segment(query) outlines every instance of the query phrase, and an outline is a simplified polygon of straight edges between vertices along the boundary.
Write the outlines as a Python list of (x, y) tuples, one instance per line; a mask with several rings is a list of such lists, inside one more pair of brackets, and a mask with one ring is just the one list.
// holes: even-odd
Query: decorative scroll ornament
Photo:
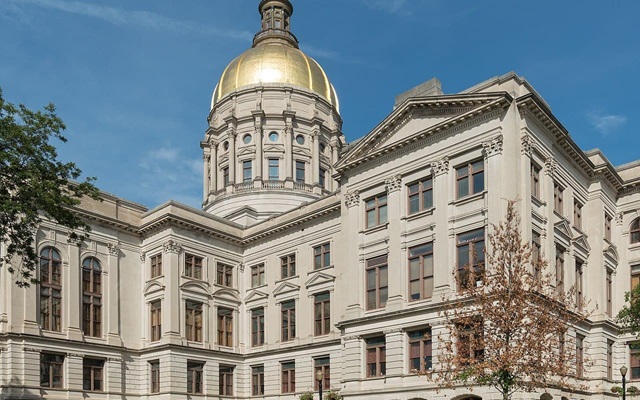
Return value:
[(358, 206), (360, 201), (360, 196), (359, 191), (355, 190), (356, 191), (351, 191), (346, 193), (345, 198), (345, 205), (349, 208), (356, 206)]
[(503, 137), (504, 136), (500, 135), (490, 140), (482, 143), (484, 156), (487, 158), (497, 154), (501, 154), (503, 147)]
[(449, 161), (448, 157), (445, 157), (441, 159), (433, 162), (432, 162), (431, 166), (435, 175), (439, 175), (448, 173), (449, 167)]
[(116, 256), (118, 256), (120, 253), (120, 247), (118, 243), (108, 243), (107, 246), (109, 253), (110, 254)]
[(211, 154), (203, 154), (203, 161), (207, 163), (210, 162), (211, 158)]
[(140, 261), (143, 262), (145, 261), (146, 257), (146, 252), (141, 252), (140, 255)]
[(545, 160), (545, 173), (550, 176), (553, 176), (555, 173), (557, 168), (557, 164), (555, 159), (552, 157), (550, 157)]
[(229, 127), (227, 131), (228, 138), (231, 140), (232, 140), (236, 137), (237, 133), (236, 129), (232, 127)]
[(400, 175), (396, 175), (392, 177), (385, 180), (385, 185), (387, 193), (390, 193), (401, 190), (402, 182), (401, 177)]
[(320, 135), (320, 130), (317, 128), (313, 129), (313, 130), (311, 134), (311, 138), (313, 142), (314, 141), (318, 139)]
[(290, 135), (292, 134), (293, 130), (293, 126), (291, 124), (287, 124), (284, 129), (285, 134)]
[(168, 240), (163, 246), (163, 251), (166, 253), (172, 253), (179, 254), (182, 250), (182, 246), (178, 243), (172, 240)]
[(527, 136), (526, 134), (522, 136), (521, 141), (521, 153), (526, 156), (531, 157), (532, 155), (533, 146), (533, 142), (532, 138), (528, 135)]
[(619, 226), (623, 224), (623, 213), (618, 213), (617, 215), (616, 213), (615, 219), (616, 225), (620, 225)]

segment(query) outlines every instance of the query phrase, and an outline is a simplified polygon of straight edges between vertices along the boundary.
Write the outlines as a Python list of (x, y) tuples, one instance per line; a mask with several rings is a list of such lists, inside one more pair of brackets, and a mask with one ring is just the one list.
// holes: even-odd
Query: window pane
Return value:
[(419, 197), (416, 193), (416, 195), (410, 196), (409, 199), (409, 213), (414, 213), (418, 211), (419, 211)]
[(367, 227), (371, 227), (376, 225), (376, 209), (367, 211)]
[(430, 190), (426, 192), (424, 192), (423, 197), (423, 209), (428, 209), (433, 207), (433, 192)]
[(478, 193), (483, 191), (484, 189), (484, 173), (478, 173), (473, 176), (474, 193)]
[(465, 178), (458, 180), (458, 197), (463, 197), (468, 195), (469, 193), (469, 180), (468, 178)]
[(387, 206), (385, 205), (379, 208), (380, 221), (379, 222), (380, 224), (384, 224), (387, 223)]

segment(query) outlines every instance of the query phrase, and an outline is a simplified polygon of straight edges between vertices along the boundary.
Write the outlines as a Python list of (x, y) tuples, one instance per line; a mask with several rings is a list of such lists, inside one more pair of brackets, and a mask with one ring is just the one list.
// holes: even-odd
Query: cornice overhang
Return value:
[(242, 240), (241, 236), (231, 234), (204, 224), (201, 224), (188, 219), (168, 213), (160, 215), (160, 216), (146, 223), (139, 229), (137, 233), (142, 236), (147, 235), (152, 232), (169, 227), (178, 227), (197, 232), (235, 244), (240, 245), (242, 244)]
[(565, 153), (593, 180), (602, 177), (616, 190), (622, 189), (624, 182), (612, 165), (608, 164), (595, 165), (571, 138), (568, 131), (557, 119), (551, 112), (547, 105), (540, 98), (534, 94), (530, 93), (516, 99), (516, 104), (521, 114), (525, 115), (530, 114), (540, 122), (550, 133), (554, 135), (556, 142)]
[[(497, 92), (499, 93), (452, 95), (421, 98), (410, 98), (404, 102), (359, 142), (345, 154), (343, 158), (334, 167), (339, 174), (343, 174), (348, 170), (374, 159), (397, 151), (413, 143), (439, 133), (454, 129), (460, 124), (476, 118), (482, 115), (497, 109), (506, 109), (514, 99), (507, 92)], [(371, 152), (364, 151), (369, 144), (373, 143), (398, 126), (403, 124), (411, 118), (414, 111), (420, 109), (429, 109), (453, 107), (469, 107), (473, 108), (439, 123), (417, 132), (399, 141)]]
[(125, 232), (134, 234), (138, 233), (138, 227), (134, 225), (120, 221), (120, 220), (95, 213), (86, 210), (78, 207), (73, 209), (80, 217), (107, 227), (113, 228), (117, 230)]

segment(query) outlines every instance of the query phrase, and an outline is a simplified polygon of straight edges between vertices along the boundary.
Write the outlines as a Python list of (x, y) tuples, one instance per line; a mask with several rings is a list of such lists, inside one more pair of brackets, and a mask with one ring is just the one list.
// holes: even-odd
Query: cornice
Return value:
[(229, 242), (239, 245), (242, 245), (242, 238), (205, 225), (197, 223), (187, 219), (170, 214), (164, 214), (159, 217), (147, 223), (140, 228), (137, 233), (142, 236), (148, 235), (153, 232), (168, 227), (178, 227), (201, 233)]
[[(388, 117), (343, 157), (341, 161), (336, 164), (335, 168), (340, 174), (344, 174), (347, 170), (352, 169), (376, 158), (395, 153), (408, 146), (418, 143), (422, 144), (424, 140), (439, 134), (449, 133), (457, 129), (462, 125), (469, 126), (469, 122), (475, 120), (479, 117), (497, 110), (502, 111), (514, 100), (508, 93), (494, 93), (489, 96), (485, 95), (466, 96), (462, 97), (458, 96), (416, 100), (406, 103)], [(354, 157), (370, 144), (388, 135), (388, 131), (397, 129), (398, 125), (402, 125), (413, 117), (413, 112), (424, 108), (441, 107), (459, 107), (471, 103), (477, 107), (413, 134), (404, 139), (358, 157)]]

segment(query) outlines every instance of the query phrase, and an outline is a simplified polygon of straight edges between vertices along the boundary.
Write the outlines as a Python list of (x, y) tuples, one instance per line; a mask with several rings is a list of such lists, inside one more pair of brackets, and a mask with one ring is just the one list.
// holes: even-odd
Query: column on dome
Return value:
[(292, 183), (294, 181), (295, 173), (294, 169), (295, 165), (293, 161), (293, 142), (294, 138), (293, 127), (293, 119), (295, 115), (295, 112), (289, 111), (284, 111), (283, 114), (285, 121), (284, 137), (285, 151), (285, 180)]
[(213, 141), (213, 139), (210, 143), (210, 161), (209, 166), (210, 186), (211, 190), (216, 191), (218, 190), (218, 171), (217, 167), (218, 163), (218, 145), (219, 145), (218, 141)]
[(203, 201), (207, 202), (209, 194), (213, 187), (211, 185), (210, 167), (211, 161), (211, 156), (209, 152), (209, 149), (205, 148), (203, 155)]
[[(252, 114), (254, 118), (254, 125), (255, 131), (254, 138), (254, 142), (256, 145), (256, 180), (260, 181), (263, 180), (263, 139), (263, 128), (262, 123), (264, 119), (264, 111), (253, 111)], [(262, 184), (258, 184), (259, 187)]]
[(224, 118), (227, 125), (227, 139), (229, 143), (229, 179), (231, 184), (237, 183), (236, 172), (236, 148), (237, 122), (234, 117)]
[(311, 171), (311, 179), (310, 183), (314, 185), (319, 185), (319, 179), (320, 157), (320, 125), (317, 125), (313, 130), (311, 135), (312, 143), (312, 148)]

